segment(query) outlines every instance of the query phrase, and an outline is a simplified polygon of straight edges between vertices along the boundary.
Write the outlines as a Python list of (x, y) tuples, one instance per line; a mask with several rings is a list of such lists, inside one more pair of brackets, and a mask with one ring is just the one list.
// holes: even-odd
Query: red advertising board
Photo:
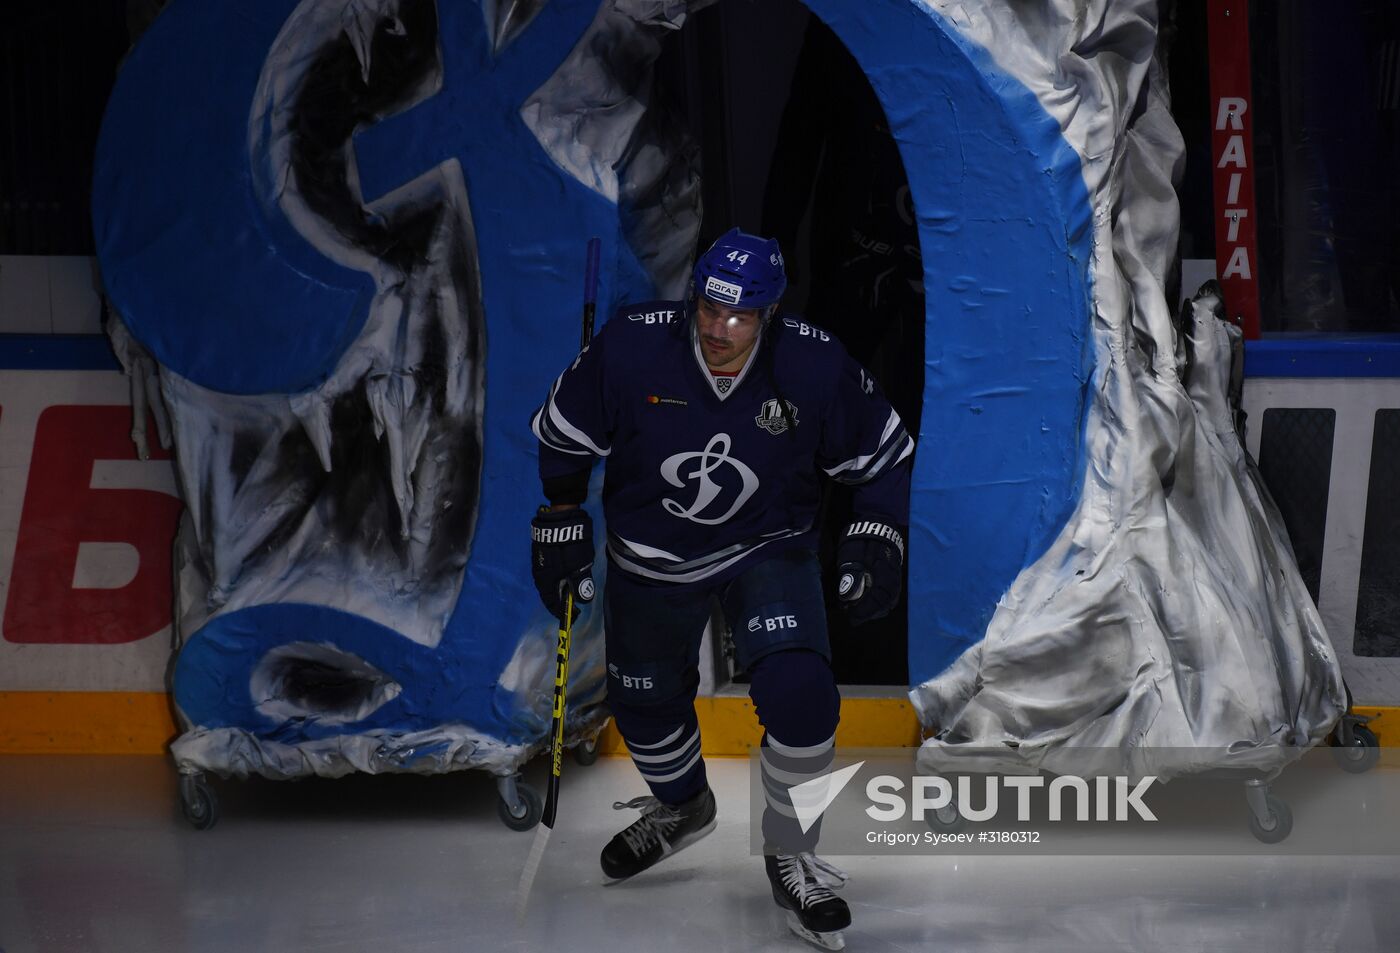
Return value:
[(172, 605), (172, 546), (181, 510), (169, 453), (152, 444), (150, 459), (140, 459), (130, 436), (132, 424), (127, 382), (119, 371), (79, 369), (33, 370), (0, 368), (0, 559), (0, 691), (159, 691), (169, 654)]
[[(177, 497), (147, 489), (94, 488), (91, 483), (96, 460), (137, 460), (130, 435), (131, 410), (117, 406), (49, 406), (39, 416), (4, 609), (3, 630), (5, 640), (17, 643), (120, 644), (143, 639), (170, 624), (172, 599), (171, 550), (181, 505)], [(126, 584), (113, 588), (75, 587), (81, 543), (121, 543), (136, 550), (136, 573)], [(170, 456), (155, 446), (151, 457), (164, 460)]]
[(1243, 328), (1246, 338), (1259, 338), (1260, 329), (1253, 148), (1248, 0), (1208, 0), (1208, 31), (1216, 235), (1217, 274), (1224, 293), (1227, 312)]

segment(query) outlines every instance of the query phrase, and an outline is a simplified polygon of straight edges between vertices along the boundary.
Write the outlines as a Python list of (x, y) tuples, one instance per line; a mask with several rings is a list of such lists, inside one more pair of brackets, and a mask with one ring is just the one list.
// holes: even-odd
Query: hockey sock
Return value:
[(762, 826), (766, 844), (787, 853), (809, 852), (815, 848), (821, 830), (819, 821), (803, 833), (792, 803), (791, 788), (826, 773), (834, 758), (834, 734), (839, 715), (839, 695), (828, 663), (820, 654), (804, 650), (793, 650), (767, 655), (753, 667), (750, 693), (765, 729), (760, 758), (766, 806)]
[(634, 762), (655, 797), (665, 804), (679, 804), (691, 800), (707, 786), (704, 762), (702, 758), (698, 720), (692, 704), (681, 718), (659, 719), (644, 709), (640, 710), (627, 706), (613, 706), (615, 719)]

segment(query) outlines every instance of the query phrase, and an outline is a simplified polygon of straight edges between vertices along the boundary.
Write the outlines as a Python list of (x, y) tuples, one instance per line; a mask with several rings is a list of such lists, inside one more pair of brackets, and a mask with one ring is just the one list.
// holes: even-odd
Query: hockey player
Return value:
[(833, 891), (846, 877), (813, 854), (820, 827), (801, 831), (788, 791), (795, 783), (824, 774), (833, 757), (840, 699), (832, 672), (816, 542), (820, 473), (856, 487), (856, 518), (842, 535), (838, 553), (838, 598), (855, 623), (886, 615), (900, 594), (913, 441), (868, 374), (825, 331), (776, 310), (787, 283), (778, 243), (733, 229), (698, 259), (688, 300), (623, 305), (557, 380), (533, 420), (546, 499), (533, 521), (533, 578), (545, 605), (558, 617), (568, 591), (580, 602), (592, 598), (592, 520), (583, 508), (591, 468), (599, 457), (607, 458), (603, 490), (609, 564), (604, 603), (609, 704), (622, 737), (652, 794), (616, 806), (643, 812), (602, 850), (602, 869), (613, 881), (631, 877), (707, 834), (715, 825), (716, 803), (707, 782), (695, 709), (699, 647), (713, 598), (723, 611), (762, 726), (765, 862), (775, 899), (799, 936), (839, 950), (850, 909)]

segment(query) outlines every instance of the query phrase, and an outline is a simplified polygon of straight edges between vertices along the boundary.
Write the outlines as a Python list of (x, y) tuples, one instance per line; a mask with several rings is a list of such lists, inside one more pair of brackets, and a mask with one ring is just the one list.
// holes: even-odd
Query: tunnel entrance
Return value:
[[(698, 244), (702, 249), (732, 226), (779, 239), (787, 261), (790, 286), (781, 306), (836, 334), (851, 355), (871, 372), (913, 435), (918, 433), (924, 382), (924, 297), (922, 261), (912, 200), (902, 160), (883, 110), (861, 67), (834, 32), (796, 0), (751, 3), (723, 0), (692, 15), (683, 28), (667, 39), (655, 68), (652, 108), (673, 109), (695, 141), (704, 205)], [(835, 672), (841, 684), (908, 685), (908, 584), (897, 608), (887, 618), (853, 628), (834, 600), (835, 540), (853, 516), (851, 488), (828, 482), (823, 495), (821, 557)]]

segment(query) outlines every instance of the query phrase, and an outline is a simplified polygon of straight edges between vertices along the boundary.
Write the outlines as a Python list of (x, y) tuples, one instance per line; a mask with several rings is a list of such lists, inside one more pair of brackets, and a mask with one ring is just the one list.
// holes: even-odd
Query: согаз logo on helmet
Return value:
[(742, 288), (737, 285), (727, 282), (710, 275), (706, 280), (705, 292), (706, 296), (724, 300), (732, 304), (739, 304), (742, 294)]

